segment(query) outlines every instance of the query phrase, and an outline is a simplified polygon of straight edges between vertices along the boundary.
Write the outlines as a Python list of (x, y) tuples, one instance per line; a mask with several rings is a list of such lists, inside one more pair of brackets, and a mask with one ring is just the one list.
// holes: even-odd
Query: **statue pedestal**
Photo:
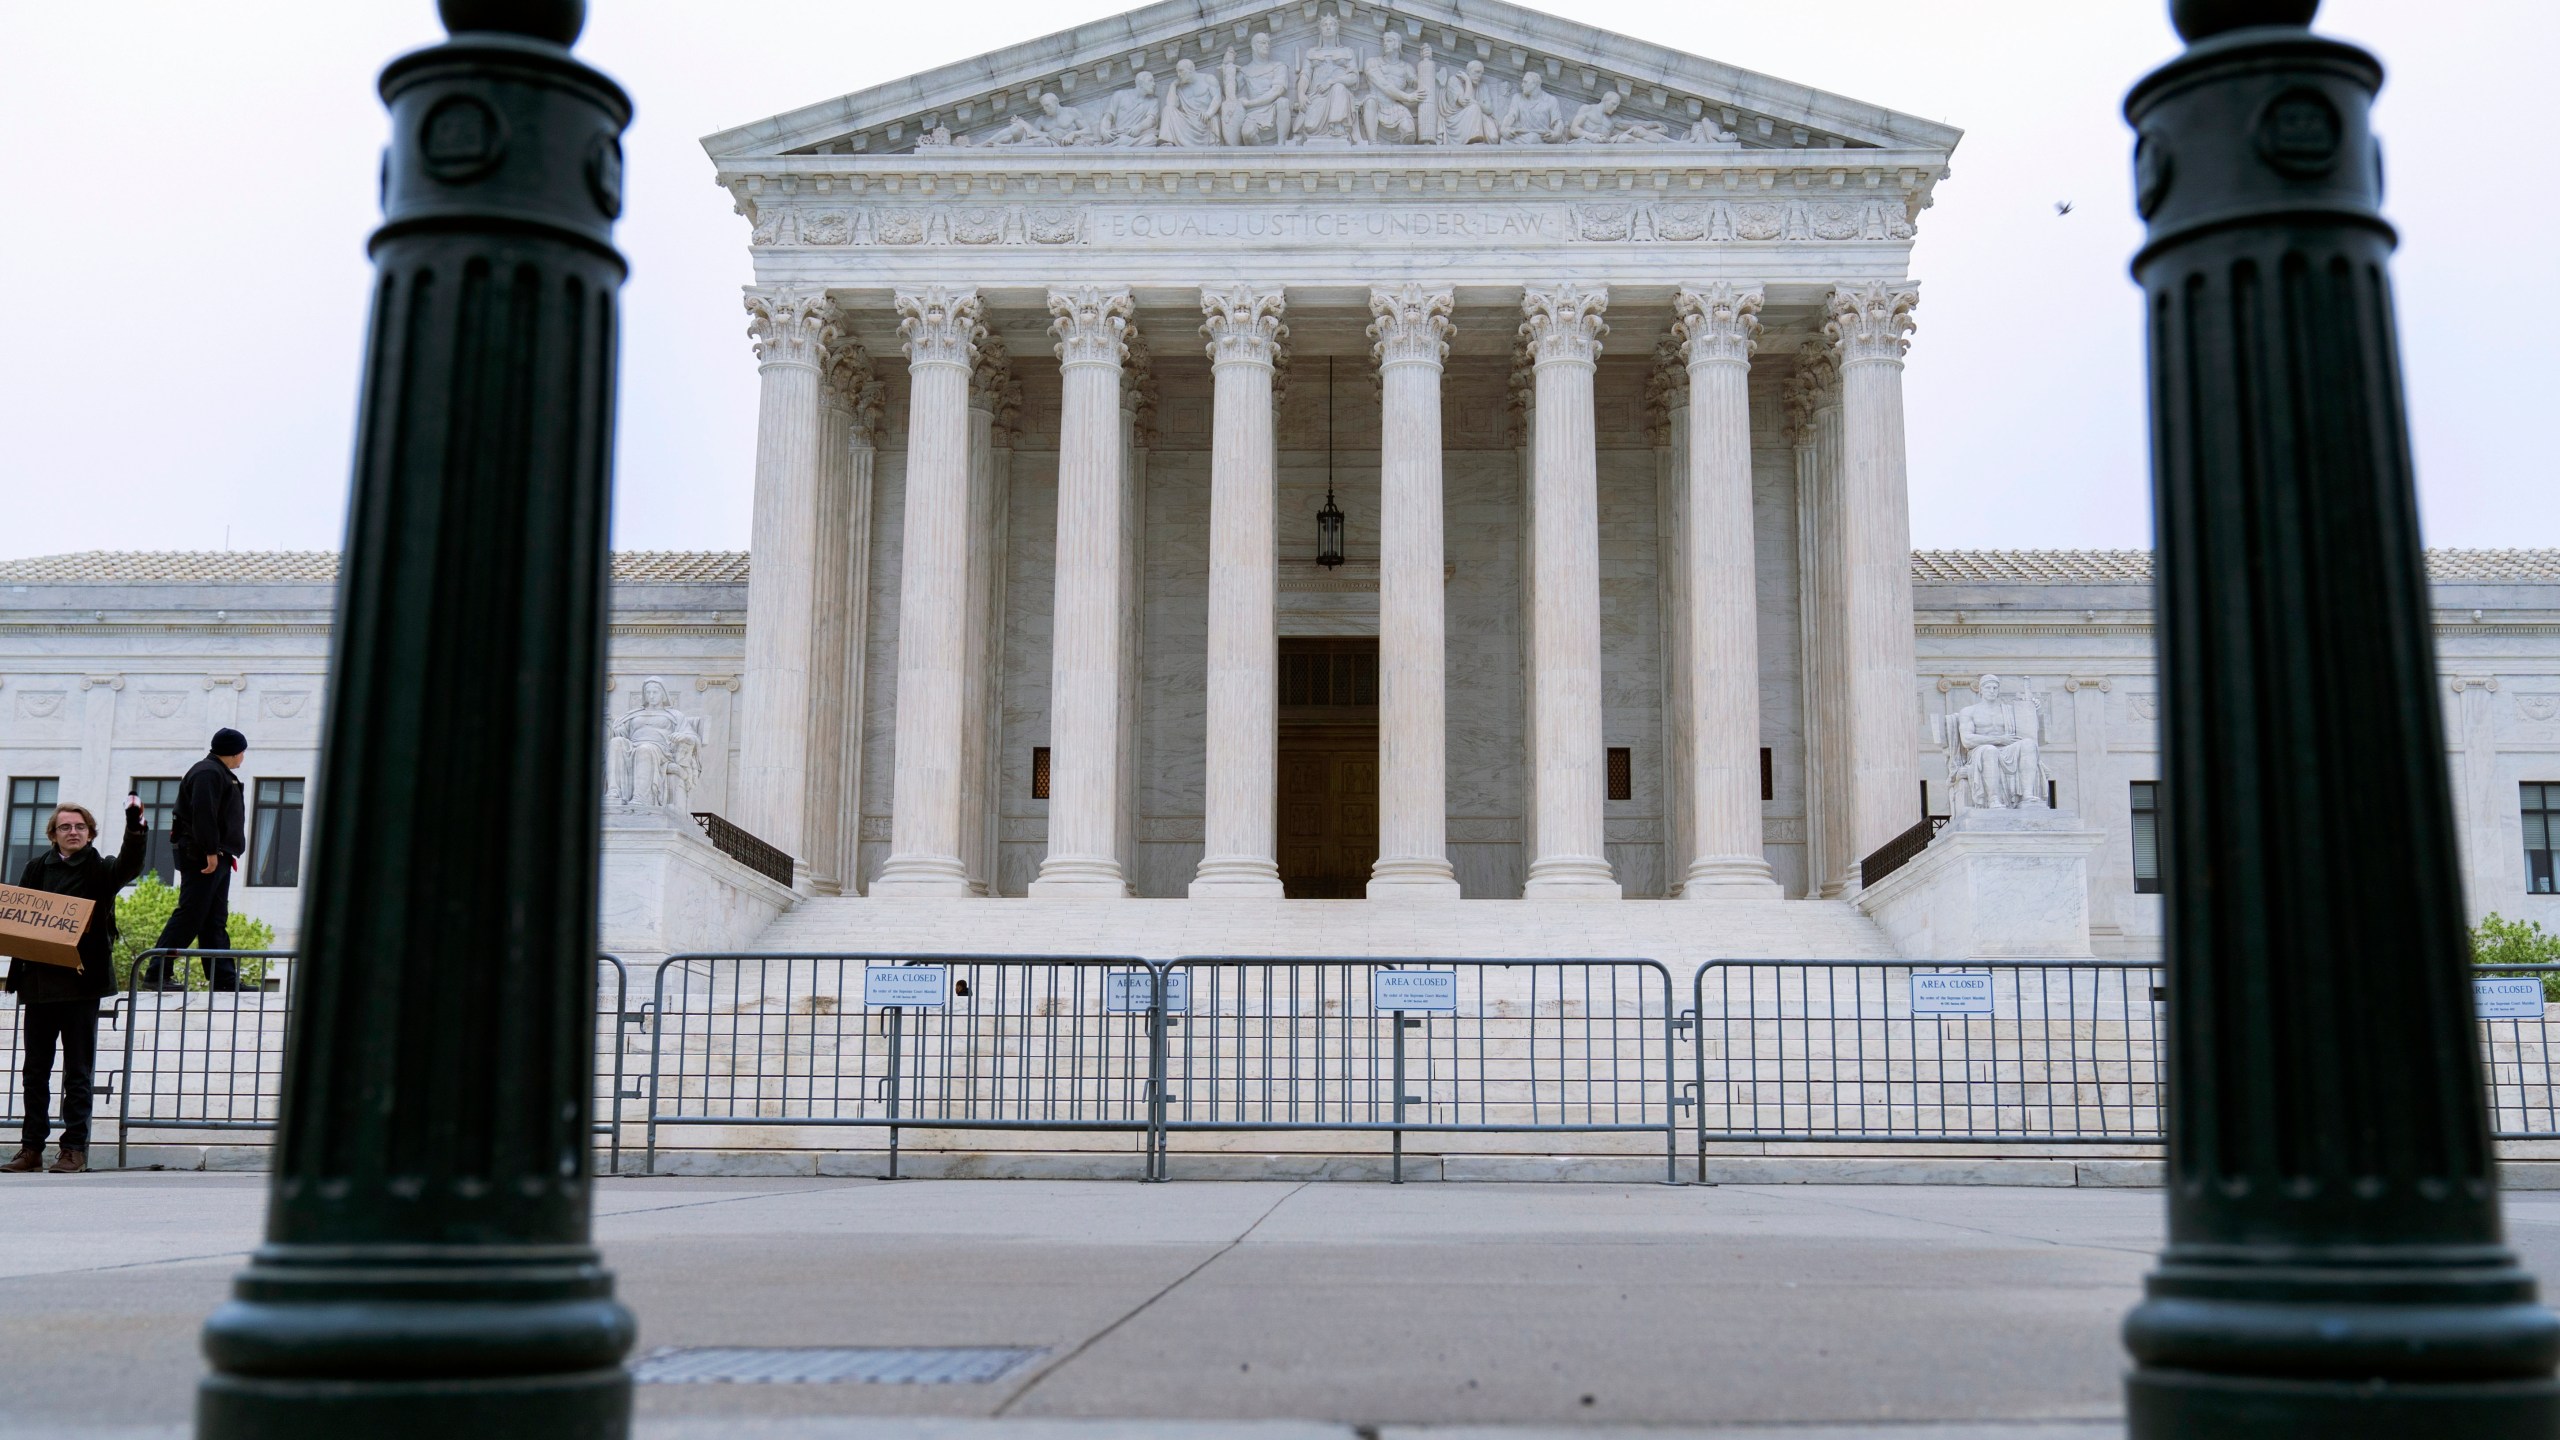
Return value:
[(600, 887), (600, 947), (636, 969), (678, 952), (735, 950), (749, 943), (797, 899), (792, 890), (720, 853), (689, 815), (661, 809), (631, 809), (608, 805), (603, 812)]
[(1883, 928), (1904, 958), (1920, 960), (2090, 959), (2088, 859), (2104, 841), (2100, 833), (2085, 829), (2076, 812), (1972, 809), (1956, 817), (1917, 857), (1858, 894), (1856, 904)]

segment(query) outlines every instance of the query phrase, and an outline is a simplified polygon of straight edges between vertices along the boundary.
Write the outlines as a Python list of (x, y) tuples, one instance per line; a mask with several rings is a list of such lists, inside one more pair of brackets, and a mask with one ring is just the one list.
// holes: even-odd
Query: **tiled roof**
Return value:
[[(338, 556), (326, 551), (88, 551), (0, 562), (0, 583), (335, 583)], [(2015, 583), (2149, 584), (2152, 554), (2142, 550), (1926, 550), (1913, 552), (1913, 579), (1920, 584)], [(2427, 552), (2430, 579), (2439, 583), (2560, 583), (2560, 549), (2434, 549)], [(738, 551), (625, 551), (613, 556), (616, 582), (648, 584), (739, 584), (747, 580), (748, 555)]]
[[(1913, 577), (1916, 584), (2043, 583), (2150, 584), (2152, 577), (2152, 552), (2142, 550), (1937, 550), (1913, 552)], [(2429, 580), (2438, 583), (2560, 583), (2560, 549), (2431, 549), (2426, 552)]]
[[(334, 584), (339, 555), (325, 551), (88, 551), (0, 562), (0, 583), (145, 583)], [(748, 561), (745, 552), (632, 551), (615, 553), (613, 579), (626, 583), (744, 583)]]

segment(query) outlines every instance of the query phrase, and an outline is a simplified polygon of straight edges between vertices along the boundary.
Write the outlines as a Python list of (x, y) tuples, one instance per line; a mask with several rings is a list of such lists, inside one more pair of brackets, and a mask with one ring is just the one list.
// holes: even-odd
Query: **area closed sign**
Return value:
[(942, 1008), (946, 1003), (948, 988), (946, 967), (939, 965), (866, 966), (864, 980), (864, 1003), (867, 1008)]
[(1372, 974), (1373, 1009), (1383, 1012), (1455, 1013), (1457, 1006), (1457, 976), (1451, 971), (1382, 971)]
[[(1154, 994), (1151, 971), (1113, 971), (1108, 974), (1106, 984), (1106, 1013), (1143, 1013), (1151, 1007)], [(1187, 1014), (1189, 974), (1176, 970), (1165, 977), (1165, 1006), (1168, 1014)]]
[(2537, 976), (2475, 978), (2474, 983), (2477, 1013), (2482, 1018), (2517, 1018), (2540, 1019), (2544, 1013), (2544, 995), (2542, 982)]
[(1914, 1016), (1987, 1016), (1993, 1013), (1992, 977), (1987, 973), (1916, 973), (1910, 976), (1911, 1009)]

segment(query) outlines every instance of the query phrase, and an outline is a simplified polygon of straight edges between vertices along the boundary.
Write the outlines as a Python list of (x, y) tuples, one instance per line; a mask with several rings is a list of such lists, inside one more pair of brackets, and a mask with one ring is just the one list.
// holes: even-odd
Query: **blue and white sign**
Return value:
[(1402, 970), (1379, 970), (1371, 976), (1374, 1011), (1454, 1014), (1457, 1009), (1457, 975), (1449, 971)]
[(1917, 1016), (1988, 1016), (1993, 1014), (1992, 976), (1987, 973), (1914, 973), (1909, 977), (1912, 1015)]
[(864, 1005), (868, 1008), (894, 1007), (924, 1009), (941, 1009), (947, 1004), (948, 988), (947, 967), (940, 965), (917, 965), (913, 966), (867, 966), (864, 977)]
[[(1106, 976), (1106, 1013), (1144, 1013), (1152, 1002), (1152, 975), (1146, 971), (1112, 971)], [(1187, 972), (1175, 971), (1165, 977), (1166, 1010), (1168, 1014), (1187, 1014), (1189, 976)]]
[(2544, 993), (2541, 978), (2529, 976), (2475, 978), (2474, 984), (2477, 1013), (2483, 1019), (2500, 1018), (2540, 1019), (2544, 1013)]

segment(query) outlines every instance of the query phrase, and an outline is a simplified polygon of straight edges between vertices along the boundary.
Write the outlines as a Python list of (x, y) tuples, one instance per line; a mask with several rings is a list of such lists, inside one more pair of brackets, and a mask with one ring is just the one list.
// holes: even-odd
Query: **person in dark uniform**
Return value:
[[(179, 901), (154, 946), (168, 951), (192, 947), (216, 951), (230, 949), (229, 895), (232, 872), (246, 849), (244, 786), (234, 773), (244, 761), (248, 743), (239, 731), (225, 727), (214, 734), (208, 756), (195, 764), (182, 780), (171, 830), (171, 855), (179, 876)], [(205, 960), (211, 990), (237, 990), (237, 962), (229, 957)], [(184, 988), (173, 978), (174, 962), (167, 957), (153, 959), (141, 984), (148, 989)]]
[(78, 940), (79, 969), (13, 959), (4, 984), (21, 1005), (25, 1044), (21, 1146), (0, 1173), (28, 1173), (43, 1167), (43, 1149), (49, 1131), (50, 1082), (57, 1044), (62, 1054), (62, 1132), (58, 1156), (49, 1173), (80, 1173), (87, 1168), (100, 1000), (116, 991), (112, 953), (116, 935), (115, 896), (138, 877), (147, 857), (146, 823), (138, 797), (128, 797), (123, 840), (117, 855), (104, 858), (94, 847), (96, 819), (84, 806), (60, 804), (46, 828), (52, 848), (29, 860), (17, 882), (20, 888), (87, 898), (95, 907)]

